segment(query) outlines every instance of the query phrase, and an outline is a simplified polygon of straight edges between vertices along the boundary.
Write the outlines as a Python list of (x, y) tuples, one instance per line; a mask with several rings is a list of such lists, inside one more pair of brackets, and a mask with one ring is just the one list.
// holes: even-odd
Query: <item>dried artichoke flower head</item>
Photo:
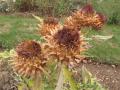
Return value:
[(70, 16), (66, 18), (64, 23), (62, 26), (59, 22), (59, 21), (52, 17), (50, 17), (44, 20), (42, 25), (41, 28), (41, 32), (40, 30), (41, 35), (45, 38), (46, 42), (44, 45), (44, 49), (46, 53), (47, 56), (51, 56), (53, 55), (57, 57), (60, 61), (67, 62), (69, 64), (71, 62), (79, 62), (83, 59), (81, 53), (88, 49), (88, 44), (85, 39), (80, 29), (83, 27), (88, 27), (90, 26), (97, 29), (102, 27), (105, 22), (105, 16), (99, 13), (96, 13), (96, 12), (91, 5), (88, 5), (75, 12)]
[(107, 18), (101, 13), (96, 13), (94, 17), (94, 21), (95, 20), (91, 25), (92, 27), (96, 29), (100, 29), (105, 23), (107, 20)]
[(58, 32), (56, 31), (62, 27), (62, 25), (58, 22), (60, 21), (56, 18), (52, 17), (48, 17), (46, 18), (45, 18), (41, 27), (39, 27), (40, 29), (40, 34), (44, 37), (48, 37), (46, 36), (52, 35), (56, 32)]
[(87, 5), (82, 8), (81, 8), (80, 12), (86, 15), (92, 15), (94, 12), (95, 14), (95, 12), (91, 4), (89, 4)]
[(57, 57), (59, 61), (61, 61), (67, 63), (67, 65), (69, 65), (71, 61), (72, 62), (77, 63), (81, 61), (82, 58), (83, 60), (83, 58), (80, 54), (88, 48), (86, 48), (87, 42), (83, 39), (83, 35), (82, 34), (77, 28), (75, 29), (68, 27), (64, 27), (60, 30), (57, 31), (59, 32), (57, 32), (52, 36), (51, 37), (48, 42), (48, 49), (47, 53), (50, 55), (53, 55)]
[(59, 46), (65, 48), (68, 50), (73, 49), (77, 49), (79, 45), (77, 45), (81, 43), (79, 42), (80, 40), (79, 35), (80, 37), (79, 33), (80, 34), (78, 31), (66, 28), (65, 26), (63, 29), (63, 30), (58, 31), (54, 36), (55, 41), (56, 39), (57, 44), (61, 45)]
[(94, 28), (99, 29), (103, 26), (106, 21), (106, 17), (100, 13), (95, 13), (97, 12), (93, 9), (92, 5), (88, 4), (90, 5), (87, 5), (81, 9), (76, 11), (77, 12), (75, 12), (70, 16), (66, 18), (64, 26), (71, 27), (79, 27), (80, 30), (81, 28), (82, 27), (89, 27), (90, 26)]
[(41, 47), (37, 42), (30, 40), (26, 41), (25, 41), (21, 43), (16, 47), (16, 51), (18, 55), (19, 56), (25, 58), (29, 58), (38, 57), (41, 53)]
[(45, 74), (46, 72), (44, 69), (46, 62), (46, 58), (45, 60), (43, 53), (42, 55), (42, 50), (40, 45), (38, 45), (40, 44), (36, 42), (31, 40), (27, 40), (29, 41), (25, 41), (19, 44), (16, 48), (17, 55), (14, 59), (12, 63), (12, 66), (15, 71), (19, 74), (25, 77), (27, 77), (36, 78), (36, 77), (41, 75), (44, 71)]

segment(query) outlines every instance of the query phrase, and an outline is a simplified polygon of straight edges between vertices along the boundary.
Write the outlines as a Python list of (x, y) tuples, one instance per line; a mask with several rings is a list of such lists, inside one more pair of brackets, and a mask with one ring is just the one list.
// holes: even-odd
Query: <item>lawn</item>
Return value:
[(113, 64), (120, 64), (120, 54), (119, 56), (120, 52), (120, 26), (112, 25), (107, 25), (103, 27), (101, 31), (96, 32), (96, 31), (91, 30), (88, 32), (88, 36), (95, 35), (106, 35), (104, 36), (109, 35), (113, 35), (112, 39), (110, 39), (106, 41), (95, 41), (97, 40), (93, 41), (90, 41), (90, 42), (92, 46), (93, 47), (89, 49), (87, 53), (87, 55), (92, 56), (94, 60), (96, 60), (104, 63)]
[(33, 40), (41, 40), (40, 36), (35, 33), (37, 29), (36, 28), (37, 24), (36, 20), (29, 18), (30, 19), (25, 18), (10, 16), (0, 16), (0, 44), (3, 48), (7, 49), (11, 49), (15, 47), (13, 46), (16, 46), (16, 44), (24, 40), (32, 39)]
[[(30, 18), (26, 18), (11, 16), (0, 16), (0, 46), (1, 46), (6, 49), (8, 49), (8, 50), (13, 48), (20, 42), (24, 40), (32, 39), (33, 40), (42, 41), (42, 39), (37, 33), (37, 28), (36, 30), (37, 24), (37, 20)], [(88, 30), (88, 29), (85, 31), (83, 31), (87, 33), (87, 37), (91, 37), (91, 35), (113, 35), (113, 38), (109, 40), (105, 41), (89, 41), (92, 46), (92, 48), (87, 51), (86, 54), (87, 55), (93, 58), (93, 60), (96, 60), (100, 62), (111, 64), (120, 64), (120, 32), (120, 26), (112, 25), (105, 25), (102, 29), (101, 31)]]

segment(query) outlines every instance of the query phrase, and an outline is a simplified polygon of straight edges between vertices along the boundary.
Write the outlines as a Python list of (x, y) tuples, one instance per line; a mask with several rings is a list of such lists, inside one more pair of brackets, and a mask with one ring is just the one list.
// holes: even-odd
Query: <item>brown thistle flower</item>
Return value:
[(38, 57), (41, 53), (41, 48), (39, 44), (34, 41), (30, 40), (23, 42), (19, 44), (16, 48), (16, 50), (17, 54), (21, 57), (26, 58)]
[(87, 15), (92, 14), (95, 12), (91, 4), (87, 4), (89, 5), (84, 6), (80, 11), (85, 14)]
[(87, 27), (91, 26), (91, 27), (99, 29), (100, 28), (103, 26), (106, 20), (106, 17), (103, 15), (99, 13), (96, 13), (93, 9), (91, 5), (88, 5), (82, 8), (82, 9), (75, 12), (70, 16), (66, 18), (64, 26), (69, 27), (75, 28), (76, 27), (80, 29), (82, 27)]
[(29, 41), (25, 41), (18, 45), (16, 49), (17, 55), (14, 59), (12, 63), (13, 67), (14, 70), (19, 74), (26, 77), (32, 77), (34, 78), (41, 75), (42, 72), (46, 73), (46, 71), (44, 69), (45, 63), (46, 65), (46, 60), (43, 55), (42, 52), (41, 46), (36, 42), (35, 41), (27, 40)]
[(58, 44), (61, 46), (65, 47), (67, 49), (72, 49), (70, 48), (74, 49), (78, 48), (79, 45), (77, 44), (80, 44), (79, 40), (80, 42), (79, 38), (80, 40), (78, 31), (73, 31), (69, 29), (65, 28), (62, 28), (64, 29), (59, 31), (54, 35), (54, 39), (58, 40), (57, 41), (57, 45)]
[(91, 22), (91, 25), (93, 28), (100, 29), (104, 24), (107, 20), (107, 19), (104, 15), (100, 13), (96, 13), (96, 15), (94, 17), (93, 25)]
[(72, 62), (76, 63), (80, 62), (82, 58), (81, 57), (81, 53), (87, 49), (86, 44), (87, 46), (87, 42), (83, 39), (82, 35), (83, 36), (80, 32), (80, 31), (76, 29), (77, 30), (73, 30), (72, 28), (63, 27), (63, 29), (61, 30), (57, 30), (59, 31), (52, 36), (51, 37), (48, 41), (47, 47), (48, 47), (47, 53), (50, 55), (53, 55), (57, 57), (58, 59), (59, 60), (63, 62), (67, 62), (67, 64), (71, 64), (69, 63)]
[(39, 25), (40, 33), (42, 36), (46, 37), (47, 35), (51, 35), (55, 33), (56, 31), (62, 27), (62, 26), (57, 19), (52, 17), (49, 17), (45, 19), (44, 20), (42, 25)]

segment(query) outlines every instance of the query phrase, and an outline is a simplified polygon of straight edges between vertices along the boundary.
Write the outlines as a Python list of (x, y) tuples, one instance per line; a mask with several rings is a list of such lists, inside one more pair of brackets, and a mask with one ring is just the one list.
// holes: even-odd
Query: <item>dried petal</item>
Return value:
[(89, 14), (93, 14), (95, 12), (91, 4), (87, 4), (89, 5), (84, 6), (81, 10), (82, 13)]

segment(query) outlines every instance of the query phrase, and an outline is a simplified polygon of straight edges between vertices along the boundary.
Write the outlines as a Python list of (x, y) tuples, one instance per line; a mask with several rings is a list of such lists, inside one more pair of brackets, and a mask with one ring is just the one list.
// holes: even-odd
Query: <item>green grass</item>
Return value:
[(103, 30), (96, 32), (98, 31), (94, 31), (90, 30), (88, 33), (88, 37), (92, 36), (93, 35), (113, 35), (113, 38), (106, 41), (96, 41), (94, 40), (95, 41), (90, 41), (90, 43), (92, 46), (93, 47), (89, 49), (87, 53), (86, 51), (87, 55), (94, 57), (93, 58), (93, 59), (104, 63), (113, 64), (120, 64), (120, 26), (112, 25), (108, 25), (106, 26), (102, 29)]
[(18, 43), (24, 40), (31, 40), (29, 39), (36, 40), (41, 40), (41, 37), (40, 36), (35, 33), (37, 33), (36, 29), (37, 23), (35, 19), (32, 19), (28, 18), (30, 19), (18, 17), (8, 16), (0, 16), (0, 46), (1, 44), (3, 48), (10, 49), (14, 48)]
[[(37, 34), (36, 25), (37, 27), (37, 20), (30, 18), (25, 18), (9, 16), (0, 16), (0, 45), (7, 49), (11, 49), (15, 47), (18, 43), (24, 40), (28, 40), (29, 39), (33, 40), (37, 40), (41, 41), (42, 40), (40, 36), (38, 35)], [(112, 25), (105, 25), (107, 26), (103, 27), (101, 31), (88, 30), (84, 32), (87, 32), (87, 37), (91, 37), (93, 35), (109, 35), (113, 34), (114, 35), (112, 39), (105, 41), (90, 41), (90, 44), (93, 46), (85, 53), (91, 57), (93, 57), (93, 59), (98, 61), (101, 62), (112, 64), (120, 64), (120, 26)]]

